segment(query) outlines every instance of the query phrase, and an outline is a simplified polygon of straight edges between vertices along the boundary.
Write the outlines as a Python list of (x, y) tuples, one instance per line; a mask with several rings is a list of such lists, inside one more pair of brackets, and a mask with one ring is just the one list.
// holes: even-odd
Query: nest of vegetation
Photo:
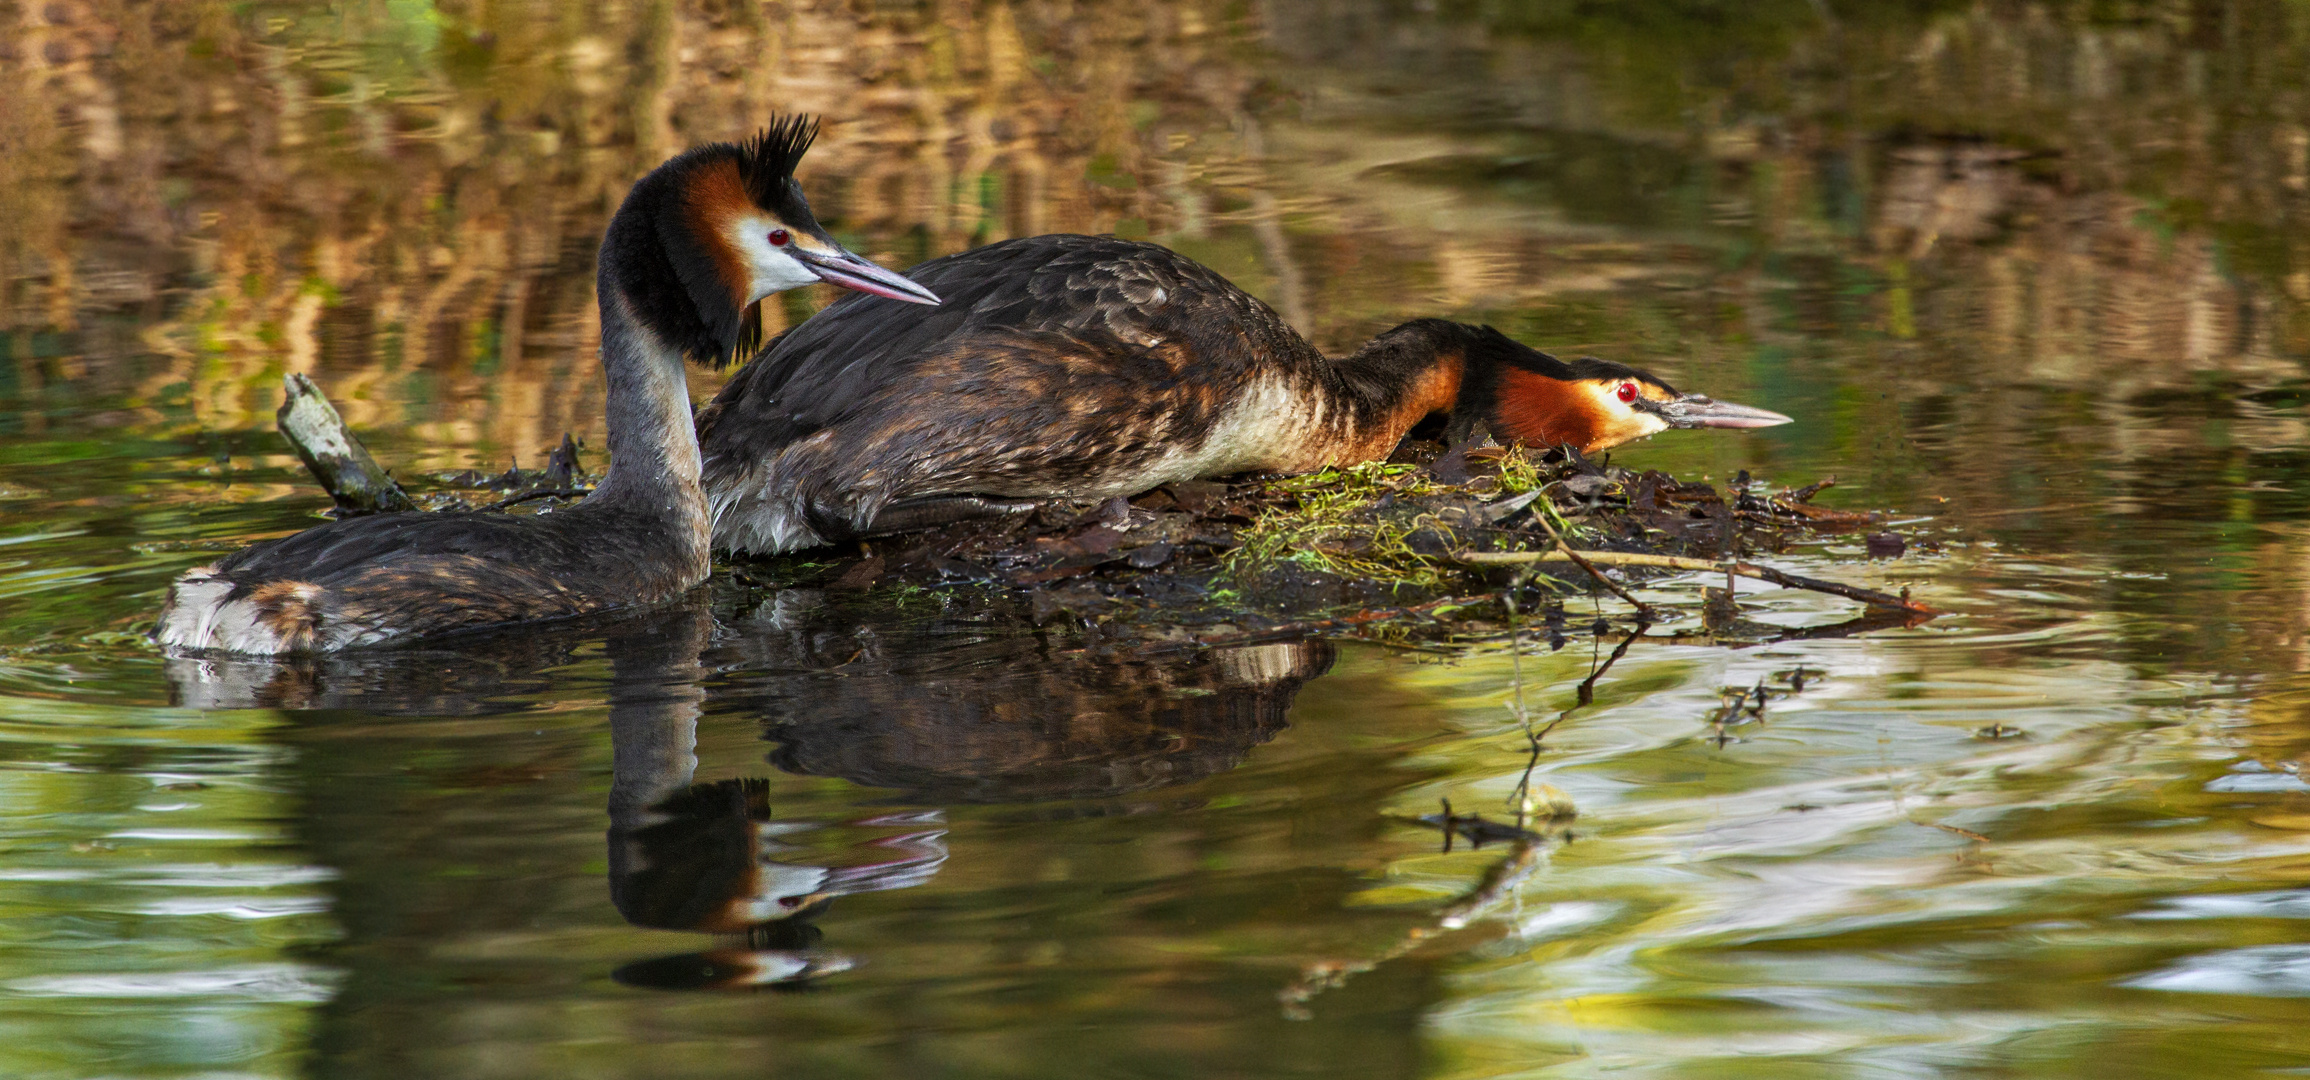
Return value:
[[(1538, 453), (1495, 447), (1449, 449), (1412, 437), (1389, 460), (1297, 476), (1185, 482), (1095, 504), (1046, 503), (1033, 513), (735, 564), (728, 579), (753, 598), (778, 589), (821, 589), (908, 604), (930, 600), (946, 615), (991, 619), (1023, 615), (1038, 626), (1064, 616), (1090, 632), (1202, 644), (1358, 628), (1402, 638), (1479, 636), (1500, 632), (1520, 613), (1538, 613), (1553, 642), (1562, 642), (1565, 597), (1598, 591), (1616, 594), (1636, 622), (1649, 624), (1671, 616), (1628, 592), (1626, 584), (1645, 575), (1709, 570), (1838, 595), (1865, 605), (1863, 616), (1832, 627), (1742, 629), (1728, 592), (1703, 607), (1703, 631), (1715, 637), (1816, 636), (1921, 621), (1937, 613), (1907, 598), (1800, 576), (1746, 560), (1821, 534), (1878, 528), (1877, 516), (1818, 508), (1810, 500), (1834, 481), (1768, 493), (1742, 473), (1725, 487), (1617, 468), (1566, 449)], [(381, 470), (308, 378), (287, 378), (281, 430), (345, 513), (422, 507), (544, 513), (592, 488), (567, 435), (542, 470), (436, 476), (446, 489), (414, 499)], [(1871, 555), (1898, 556), (1907, 545), (1900, 536), (1879, 532), (1868, 538)]]
[[(758, 588), (821, 588), (908, 603), (1015, 608), (1038, 624), (1075, 619), (1109, 633), (1158, 641), (1218, 642), (1326, 631), (1376, 632), (1395, 639), (1482, 637), (1503, 630), (1516, 609), (1559, 628), (1564, 622), (1563, 601), (1602, 590), (1632, 601), (1633, 618), (1652, 622), (1676, 616), (1634, 601), (1624, 587), (1646, 577), (1709, 568), (1820, 590), (1863, 602), (1864, 615), (1843, 627), (1848, 631), (1916, 622), (1932, 612), (1904, 598), (1797, 577), (1746, 561), (1822, 534), (1869, 532), (1883, 528), (1879, 516), (1813, 507), (1811, 498), (1834, 482), (1769, 492), (1742, 474), (1721, 489), (1658, 472), (1635, 472), (1565, 451), (1542, 453), (1493, 447), (1445, 453), (1440, 446), (1414, 441), (1389, 460), (1299, 476), (1177, 483), (1130, 499), (1046, 505), (1034, 514), (768, 559), (744, 560), (732, 567), (738, 584)], [(1868, 539), (1872, 555), (1899, 555), (1906, 540), (1875, 531)], [(1737, 620), (1701, 614), (1707, 632), (1743, 636)], [(1748, 638), (1781, 632), (1749, 627)]]

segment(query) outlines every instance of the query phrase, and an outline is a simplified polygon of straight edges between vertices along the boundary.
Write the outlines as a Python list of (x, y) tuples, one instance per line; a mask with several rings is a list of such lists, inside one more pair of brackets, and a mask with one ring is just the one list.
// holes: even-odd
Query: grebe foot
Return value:
[(964, 521), (1014, 516), (1032, 512), (1040, 504), (1031, 500), (1009, 500), (975, 496), (930, 496), (892, 503), (883, 507), (860, 536), (869, 537), (929, 529)]

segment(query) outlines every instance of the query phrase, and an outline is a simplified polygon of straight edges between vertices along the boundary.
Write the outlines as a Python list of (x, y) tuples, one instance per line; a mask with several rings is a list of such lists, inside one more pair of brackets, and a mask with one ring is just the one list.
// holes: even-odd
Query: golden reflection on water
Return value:
[[(1158, 236), (1208, 257), (1335, 346), (1413, 312), (1516, 313), (1562, 298), (1604, 307), (1590, 342), (1715, 370), (1754, 347), (1804, 349), (1817, 330), (1874, 331), (1859, 348), (1917, 394), (1978, 382), (2079, 388), (2113, 399), (2213, 372), (2262, 384), (2293, 376), (2310, 284), (2282, 224), (2304, 191), (2306, 128), (2280, 107), (2247, 112), (2259, 71), (2293, 54), (2251, 29), (2279, 12), (2249, 3), (2096, 25), (2025, 8), (1845, 22), (1811, 13), (1762, 14), (1731, 71), (1694, 29), (1649, 43), (1639, 27), (1600, 17), (1592, 47), (1553, 39), (1548, 19), (1400, 12), (1386, 5), (1023, 5), (635, 4), (575, 16), (553, 4), (379, 2), (331, 5), (25, 5), (0, 77), (6, 305), (22, 386), (62, 381), (125, 391), (140, 425), (166, 430), (264, 427), (281, 370), (318, 371), (360, 425), (410, 431), (416, 448), (530, 449), (595, 423), (589, 259), (599, 226), (633, 177), (685, 144), (740, 135), (779, 110), (815, 111), (828, 121), (805, 177), (825, 216), (878, 258), (904, 263), (1013, 235), (1069, 230)], [(799, 317), (819, 298), (801, 297), (772, 319)]]

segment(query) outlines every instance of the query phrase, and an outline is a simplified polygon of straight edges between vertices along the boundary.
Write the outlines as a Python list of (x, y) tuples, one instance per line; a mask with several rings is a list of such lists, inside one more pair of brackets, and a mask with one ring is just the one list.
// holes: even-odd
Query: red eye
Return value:
[(768, 242), (773, 246), (785, 246), (792, 238), (787, 230), (781, 228), (771, 230), (767, 235)]
[(1637, 387), (1633, 383), (1625, 382), (1618, 386), (1615, 392), (1618, 400), (1624, 403), (1633, 403), (1639, 395)]

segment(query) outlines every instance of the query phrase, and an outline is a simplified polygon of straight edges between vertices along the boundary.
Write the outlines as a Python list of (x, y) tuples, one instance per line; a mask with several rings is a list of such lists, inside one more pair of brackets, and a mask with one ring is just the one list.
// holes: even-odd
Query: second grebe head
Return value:
[(736, 175), (743, 192), (731, 192), (726, 184), (702, 183), (691, 187), (692, 209), (705, 227), (701, 231), (724, 242), (736, 265), (723, 267), (732, 283), (741, 282), (749, 304), (769, 294), (821, 281), (906, 302), (937, 305), (940, 298), (924, 287), (847, 251), (818, 224), (793, 173), (800, 159), (816, 137), (817, 125), (798, 116), (771, 126), (737, 147)]
[(940, 299), (925, 287), (847, 251), (816, 220), (793, 173), (818, 132), (814, 122), (799, 116), (774, 122), (748, 141), (702, 145), (674, 158), (637, 183), (604, 240), (604, 284), (625, 295), (635, 317), (691, 359), (718, 365), (746, 359), (759, 339), (758, 302), (770, 294), (822, 282), (909, 302), (936, 305)]
[(1656, 375), (1624, 364), (1587, 357), (1565, 362), (1514, 341), (1490, 327), (1481, 327), (1468, 348), (1469, 382), (1496, 438), (1536, 447), (1568, 445), (1593, 453), (1674, 428), (1761, 428), (1793, 422), (1791, 418), (1771, 411), (1679, 392)]

